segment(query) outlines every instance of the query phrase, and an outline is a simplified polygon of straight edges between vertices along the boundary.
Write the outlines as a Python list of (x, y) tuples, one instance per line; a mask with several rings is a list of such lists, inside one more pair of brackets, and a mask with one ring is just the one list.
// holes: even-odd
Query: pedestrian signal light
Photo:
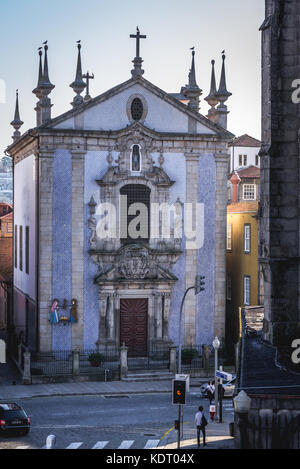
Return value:
[(173, 404), (180, 405), (185, 405), (186, 403), (186, 381), (184, 380), (173, 380)]

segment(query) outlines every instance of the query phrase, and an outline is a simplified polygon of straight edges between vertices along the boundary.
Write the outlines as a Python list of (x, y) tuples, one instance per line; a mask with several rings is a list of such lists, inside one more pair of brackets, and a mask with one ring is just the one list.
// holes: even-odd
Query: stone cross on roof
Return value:
[(130, 37), (136, 39), (136, 56), (134, 60), (133, 61), (134, 65), (134, 69), (131, 71), (133, 79), (134, 77), (140, 76), (144, 74), (144, 70), (142, 70), (142, 64), (143, 60), (140, 56), (140, 39), (146, 39), (147, 35), (141, 35), (140, 32), (139, 28), (137, 26), (137, 33), (135, 34), (131, 34)]
[(140, 57), (140, 39), (145, 39), (148, 37), (145, 35), (141, 35), (140, 32), (139, 28), (137, 26), (137, 33), (135, 35), (131, 34), (130, 37), (131, 38), (135, 38), (136, 40), (136, 57)]

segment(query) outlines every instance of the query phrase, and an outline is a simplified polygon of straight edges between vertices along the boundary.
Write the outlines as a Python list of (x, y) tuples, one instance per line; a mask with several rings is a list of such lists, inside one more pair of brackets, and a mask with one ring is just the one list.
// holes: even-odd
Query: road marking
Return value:
[(128, 449), (133, 445), (134, 441), (135, 440), (124, 440), (121, 444), (118, 449)]
[(83, 443), (84, 442), (75, 442), (71, 444), (65, 449), (69, 449), (73, 450), (74, 448), (74, 450), (79, 448)]
[(94, 445), (92, 449), (96, 450), (97, 449), (102, 449), (110, 442), (108, 441), (100, 441), (98, 442)]
[(149, 449), (156, 448), (158, 445), (160, 441), (161, 440), (148, 440), (148, 441), (145, 446), (144, 449)]

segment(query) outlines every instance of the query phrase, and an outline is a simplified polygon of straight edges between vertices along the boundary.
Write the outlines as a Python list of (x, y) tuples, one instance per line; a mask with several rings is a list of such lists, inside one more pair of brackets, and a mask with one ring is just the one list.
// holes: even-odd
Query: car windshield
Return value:
[(4, 419), (11, 419), (22, 418), (26, 418), (24, 411), (20, 410), (5, 410), (4, 413)]

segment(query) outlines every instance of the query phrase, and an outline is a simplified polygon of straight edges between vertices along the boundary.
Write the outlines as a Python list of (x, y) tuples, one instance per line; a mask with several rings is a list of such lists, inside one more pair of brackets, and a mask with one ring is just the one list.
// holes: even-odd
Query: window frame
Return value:
[[(125, 218), (123, 213), (124, 207), (120, 208), (119, 221), (120, 219), (120, 237), (121, 247), (130, 244), (137, 244), (137, 243), (149, 245), (151, 234), (151, 189), (145, 184), (140, 183), (138, 184), (134, 184), (126, 184), (120, 188), (119, 196), (127, 196), (126, 222), (126, 237), (124, 237), (125, 231)], [(129, 215), (129, 210), (131, 206), (136, 203), (140, 203), (144, 204), (147, 208), (148, 213), (147, 214), (147, 237), (131, 238), (129, 234), (128, 228), (131, 222), (131, 221), (135, 219), (137, 215)], [(140, 197), (133, 201), (134, 190)], [(144, 194), (141, 193), (144, 191)]]
[(23, 269), (23, 226), (19, 226), (19, 269), (22, 273)]
[(29, 276), (29, 271), (30, 259), (29, 255), (30, 245), (30, 227), (28, 226), (26, 226), (25, 231), (25, 271)]
[(14, 263), (15, 269), (19, 268), (18, 267), (18, 225), (15, 225), (14, 230), (14, 258), (15, 256)]
[[(256, 185), (254, 184), (248, 183), (244, 183), (242, 187), (243, 193), (243, 200), (248, 201), (255, 201), (256, 199)], [(253, 198), (247, 197), (246, 199), (245, 195), (246, 189), (247, 188), (249, 187), (253, 187), (254, 191), (253, 192)]]
[[(251, 253), (251, 225), (250, 223), (246, 223), (245, 225), (244, 223), (244, 253), (249, 254)], [(248, 231), (248, 236), (246, 236), (246, 235)]]
[(244, 275), (244, 283), (243, 287), (244, 295), (244, 306), (250, 306), (251, 304), (251, 277), (248, 275)]
[[(226, 250), (228, 251), (232, 251), (232, 241), (233, 227), (232, 223), (227, 223), (227, 227), (226, 244)], [(230, 236), (228, 236), (229, 234), (230, 232)], [(230, 244), (230, 248), (229, 246)]]

